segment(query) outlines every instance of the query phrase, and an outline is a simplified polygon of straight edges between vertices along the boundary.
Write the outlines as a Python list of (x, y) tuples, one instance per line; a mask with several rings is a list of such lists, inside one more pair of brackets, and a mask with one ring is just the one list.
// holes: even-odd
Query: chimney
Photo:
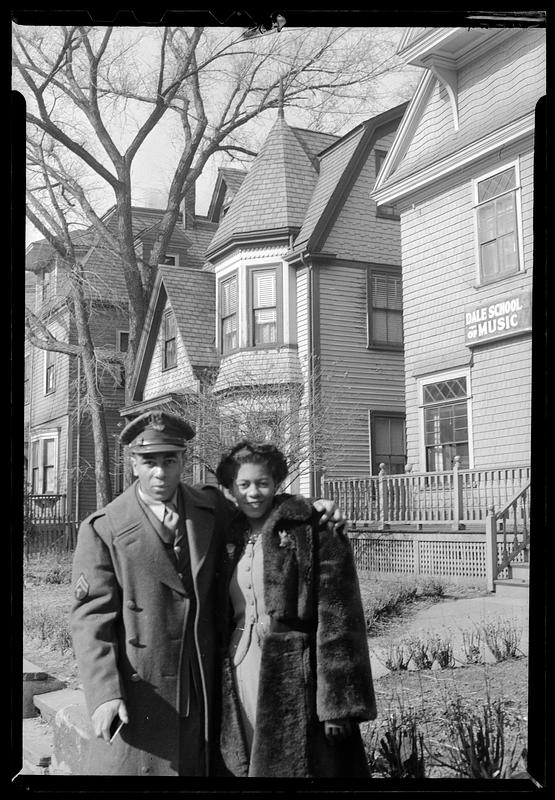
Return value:
[(187, 190), (184, 198), (182, 207), (183, 215), (183, 226), (185, 230), (189, 230), (193, 228), (195, 223), (196, 190), (194, 181)]

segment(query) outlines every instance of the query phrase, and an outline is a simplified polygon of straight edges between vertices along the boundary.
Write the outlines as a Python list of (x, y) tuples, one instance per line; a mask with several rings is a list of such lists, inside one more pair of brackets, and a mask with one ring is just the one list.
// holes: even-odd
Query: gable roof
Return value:
[(220, 167), (212, 195), (207, 215), (208, 220), (218, 222), (221, 216), (221, 212), (223, 204), (229, 205), (229, 204), (239, 189), (248, 171), (229, 167)]
[(303, 225), (294, 243), (294, 250), (310, 249), (313, 253), (320, 246), (332, 220), (337, 214), (346, 198), (371, 147), (378, 138), (396, 127), (409, 104), (405, 102), (362, 123), (326, 149), (320, 156), (320, 174), (304, 219)]
[(219, 357), (215, 347), (214, 325), (215, 315), (215, 275), (211, 272), (189, 268), (161, 265), (155, 281), (138, 348), (135, 366), (130, 382), (130, 396), (137, 402), (143, 391), (148, 375), (164, 309), (168, 303), (174, 314), (177, 327), (192, 370), (218, 367)]
[(164, 265), (159, 268), (162, 281), (166, 291), (168, 301), (175, 315), (176, 323), (181, 335), (192, 366), (217, 366), (219, 360), (215, 345), (215, 277), (213, 273), (205, 271)]
[[(394, 202), (415, 188), (459, 168), (462, 160), (466, 163), (484, 155), (488, 148), (495, 151), (516, 137), (527, 135), (533, 128), (535, 103), (543, 91), (544, 33), (536, 29), (431, 29), (408, 44), (403, 55), (413, 65), (425, 59), (425, 70), (385, 160), (371, 195), (379, 203)], [(471, 64), (470, 60), (482, 59), (481, 69), (475, 68), (476, 89), (473, 103), (461, 95), (459, 71)], [(493, 63), (503, 64), (509, 57), (512, 61), (510, 82), (502, 92), (492, 76)], [(507, 102), (507, 93), (518, 97), (518, 103)], [(447, 105), (441, 97), (445, 90), (451, 102)]]
[(278, 117), (236, 195), (226, 215), (221, 222), (207, 253), (211, 257), (235, 239), (249, 234), (296, 231), (300, 228), (317, 179), (317, 172), (300, 140), (282, 116)]

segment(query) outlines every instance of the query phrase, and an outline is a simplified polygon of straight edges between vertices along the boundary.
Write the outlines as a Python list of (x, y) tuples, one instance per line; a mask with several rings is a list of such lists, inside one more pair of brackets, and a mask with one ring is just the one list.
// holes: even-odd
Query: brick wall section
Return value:
[[(452, 111), (446, 90), (439, 84), (435, 85), (429, 102), (408, 149), (395, 175), (396, 179), (410, 174), (454, 152), (534, 110), (537, 100), (545, 91), (545, 30), (518, 30), (518, 35), (513, 36), (485, 53), (458, 71), (458, 88), (459, 132), (454, 132)], [(515, 109), (515, 98), (519, 99)]]

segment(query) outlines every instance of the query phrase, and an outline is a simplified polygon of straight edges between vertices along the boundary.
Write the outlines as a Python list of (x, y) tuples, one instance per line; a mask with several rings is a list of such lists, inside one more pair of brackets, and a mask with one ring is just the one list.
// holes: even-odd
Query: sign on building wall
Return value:
[(503, 338), (532, 330), (531, 301), (531, 291), (522, 291), (498, 300), (494, 300), (482, 305), (467, 307), (465, 311), (465, 342), (466, 346), (472, 346), (496, 339)]

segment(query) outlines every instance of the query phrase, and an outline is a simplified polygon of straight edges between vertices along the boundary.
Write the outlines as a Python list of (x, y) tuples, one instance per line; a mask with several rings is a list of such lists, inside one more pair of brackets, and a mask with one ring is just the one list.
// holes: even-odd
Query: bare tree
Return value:
[[(164, 258), (185, 197), (213, 156), (252, 157), (259, 117), (279, 104), (307, 110), (309, 120), (319, 125), (340, 107), (342, 116), (363, 108), (369, 117), (374, 107), (373, 90), (384, 75), (400, 69), (394, 55), (394, 42), (379, 30), (301, 29), (247, 37), (241, 29), (192, 28), (30, 27), (14, 25), (13, 54), (15, 85), (25, 95), (28, 138), (28, 217), (60, 257), (69, 275), (78, 335), (78, 350), (92, 382), (87, 387), (96, 419), (94, 426), (99, 504), (110, 500), (110, 487), (99, 477), (108, 475), (106, 434), (102, 422), (102, 396), (95, 395), (91, 368), (97, 355), (87, 320), (87, 299), (83, 293), (84, 278), (82, 265), (74, 250), (75, 232), (86, 228), (97, 236), (97, 244), (112, 251), (114, 267), (123, 271), (129, 317), (129, 345), (124, 369), (131, 375), (158, 263)], [(148, 137), (164, 126), (168, 125), (175, 135), (175, 159), (167, 200), (148, 262), (144, 264), (136, 252), (132, 213), (135, 160)], [(69, 352), (67, 343), (59, 342), (28, 312), (28, 334), (35, 346)], [(110, 197), (115, 209), (109, 226), (100, 210)]]

